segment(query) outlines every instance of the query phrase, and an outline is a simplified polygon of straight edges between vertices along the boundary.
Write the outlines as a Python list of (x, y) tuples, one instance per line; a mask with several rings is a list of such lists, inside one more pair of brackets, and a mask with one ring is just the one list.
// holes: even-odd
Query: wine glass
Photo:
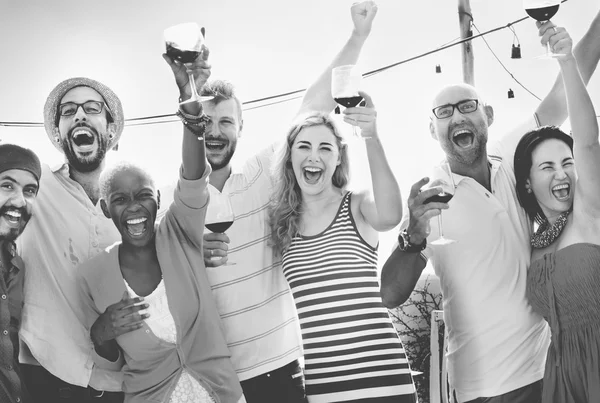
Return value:
[[(355, 65), (342, 65), (344, 66), (333, 67), (332, 72), (331, 91), (334, 99), (337, 103), (347, 108), (350, 107), (356, 107), (363, 100), (358, 91), (360, 87), (362, 76)], [(357, 135), (356, 126), (353, 126), (353, 132), (356, 137)]]
[[(214, 192), (210, 191), (210, 200), (207, 208), (205, 222), (205, 227), (213, 233), (225, 233), (234, 222), (234, 215), (230, 200), (229, 195), (216, 191)], [(223, 257), (212, 257), (211, 260), (219, 260)], [(225, 265), (232, 265), (236, 263), (229, 262)]]
[[(543, 23), (550, 20), (558, 11), (561, 1), (562, 0), (523, 0), (523, 6), (528, 15), (532, 18)], [(563, 55), (552, 52), (549, 41), (546, 46), (546, 53), (542, 55), (536, 58), (548, 59), (555, 58)]]
[[(435, 202), (448, 203), (453, 198), (455, 190), (455, 184), (451, 170), (448, 162), (444, 161), (440, 165), (435, 167), (431, 177), (431, 181), (427, 184), (426, 188), (439, 187), (441, 188), (441, 192), (425, 200), (425, 203)], [(450, 239), (444, 237), (443, 233), (442, 216), (441, 210), (438, 216), (439, 238), (431, 242), (432, 245), (448, 245), (457, 241)]]
[(197, 23), (182, 23), (168, 28), (164, 30), (164, 39), (166, 46), (166, 54), (174, 60), (178, 60), (185, 65), (188, 74), (192, 95), (189, 99), (180, 103), (183, 104), (194, 102), (200, 102), (207, 101), (214, 98), (213, 96), (199, 96), (197, 92), (191, 64), (200, 56), (204, 42), (204, 35), (203, 31)]

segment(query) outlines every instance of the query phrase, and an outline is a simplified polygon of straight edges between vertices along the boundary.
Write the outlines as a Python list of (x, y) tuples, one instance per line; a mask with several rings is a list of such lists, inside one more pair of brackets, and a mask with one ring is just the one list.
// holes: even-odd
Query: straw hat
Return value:
[(74, 77), (66, 80), (58, 84), (52, 91), (48, 97), (44, 107), (44, 124), (47, 135), (56, 148), (62, 152), (61, 145), (54, 140), (54, 130), (56, 127), (55, 121), (58, 107), (62, 99), (67, 92), (76, 87), (84, 86), (92, 88), (102, 96), (109, 110), (110, 115), (112, 116), (115, 127), (115, 135), (108, 143), (108, 149), (112, 149), (118, 142), (122, 132), (124, 124), (124, 119), (122, 107), (120, 100), (112, 90), (100, 82), (84, 77)]

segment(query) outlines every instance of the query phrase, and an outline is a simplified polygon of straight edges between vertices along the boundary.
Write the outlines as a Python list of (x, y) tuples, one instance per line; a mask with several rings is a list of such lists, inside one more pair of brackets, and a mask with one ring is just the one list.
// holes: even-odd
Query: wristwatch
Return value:
[(399, 249), (404, 252), (411, 253), (418, 253), (422, 251), (426, 248), (427, 242), (426, 237), (421, 244), (416, 245), (411, 243), (409, 233), (408, 235), (407, 229), (403, 229), (400, 233), (398, 237)]

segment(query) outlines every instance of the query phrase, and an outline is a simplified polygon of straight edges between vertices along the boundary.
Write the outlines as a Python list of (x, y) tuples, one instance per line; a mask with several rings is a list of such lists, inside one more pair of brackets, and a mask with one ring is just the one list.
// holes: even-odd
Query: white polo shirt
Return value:
[(531, 223), (518, 202), (515, 185), (513, 158), (516, 142), (530, 128), (536, 127), (533, 119), (497, 144), (488, 146), (488, 159), (491, 169), (491, 193), (472, 178), (454, 175), (456, 187), (455, 195), (442, 215), (444, 237), (458, 241), (450, 245), (436, 246), (430, 243), (439, 237), (437, 219), (431, 221), (431, 233), (428, 239), (428, 246), (423, 253), (431, 262), (442, 287), (444, 317), (449, 338), (447, 359), (450, 385), (455, 390), (459, 403), (482, 397), (497, 396), (530, 384), (543, 378), (546, 354), (550, 340), (550, 330), (543, 318), (533, 311), (526, 298), (526, 282), (531, 252), (529, 241), (531, 230)]

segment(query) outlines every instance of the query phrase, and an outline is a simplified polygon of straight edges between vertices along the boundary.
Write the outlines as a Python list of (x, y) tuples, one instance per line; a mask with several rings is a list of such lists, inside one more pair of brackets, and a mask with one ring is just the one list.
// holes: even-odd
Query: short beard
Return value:
[(94, 157), (90, 157), (83, 159), (78, 158), (73, 148), (73, 144), (71, 134), (76, 128), (81, 127), (81, 125), (73, 128), (69, 133), (66, 139), (62, 143), (63, 152), (70, 166), (79, 172), (85, 173), (92, 172), (98, 169), (105, 157), (107, 150), (107, 142), (104, 135), (100, 135), (95, 129), (88, 126), (84, 126), (92, 131), (98, 142), (98, 146), (96, 154)]
[[(18, 209), (21, 214), (22, 225), (18, 228), (11, 228), (7, 234), (0, 235), (0, 239), (5, 241), (14, 242), (22, 233), (26, 227), (28, 223), (31, 218), (31, 214), (30, 214), (24, 209)], [(5, 214), (9, 209), (7, 206), (3, 206), (0, 210), (0, 216)], [(10, 209), (14, 211), (14, 208)]]
[(207, 158), (213, 172), (221, 169), (227, 166), (230, 162), (233, 157), (234, 154), (236, 149), (236, 145), (234, 144), (227, 152), (222, 158), (222, 159), (218, 161), (214, 161), (211, 156), (207, 153)]

